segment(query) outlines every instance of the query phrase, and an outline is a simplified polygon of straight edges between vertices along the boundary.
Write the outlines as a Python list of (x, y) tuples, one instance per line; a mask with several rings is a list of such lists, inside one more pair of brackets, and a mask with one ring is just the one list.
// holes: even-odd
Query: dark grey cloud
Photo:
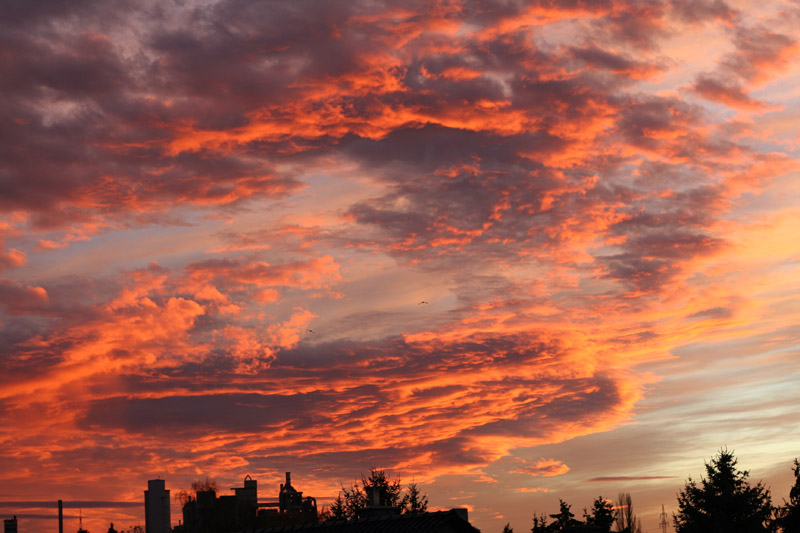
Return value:
[(47, 308), (48, 298), (46, 291), (39, 287), (26, 286), (19, 284), (7, 279), (0, 278), (0, 305), (3, 305), (10, 314), (29, 314), (33, 313), (40, 314)]
[(733, 317), (734, 310), (727, 307), (714, 307), (712, 308), (708, 308), (689, 315), (688, 318), (693, 319), (723, 319)]
[(659, 0), (634, 0), (619, 3), (616, 9), (612, 9), (610, 14), (606, 17), (601, 18), (595, 22), (595, 26), (605, 34), (606, 38), (647, 50), (657, 48), (659, 39), (667, 33), (665, 4)]
[(670, 0), (669, 4), (672, 9), (673, 14), (683, 21), (695, 23), (705, 22), (709, 20), (718, 19), (727, 22), (733, 22), (739, 15), (739, 11), (733, 8), (722, 0)]
[(171, 396), (163, 398), (143, 399), (120, 397), (94, 401), (87, 408), (81, 424), (87, 428), (120, 428), (136, 433), (145, 433), (151, 431), (169, 431), (184, 434), (204, 434), (210, 431), (225, 431), (236, 432), (259, 431), (267, 427), (291, 421), (293, 427), (297, 430), (314, 423), (316, 418), (325, 419), (323, 415), (315, 413), (315, 409), (324, 410), (325, 405), (330, 401), (325, 393), (293, 394), (221, 394), (190, 396)]
[[(110, 501), (102, 501), (82, 500), (78, 501), (62, 500), (62, 508), (139, 508), (142, 504), (138, 502)], [(51, 501), (0, 501), (0, 507), (13, 507), (29, 509), (30, 508), (58, 508), (57, 502)]]
[(586, 480), (589, 482), (614, 482), (637, 481), (659, 480), (662, 479), (675, 479), (675, 476), (606, 476), (593, 478)]
[(649, 62), (638, 60), (624, 54), (616, 53), (605, 50), (593, 43), (580, 47), (570, 47), (569, 50), (572, 56), (579, 60), (585, 62), (589, 67), (600, 69), (606, 69), (618, 74), (634, 77), (645, 77), (651, 73), (657, 71), (665, 69), (662, 66)]

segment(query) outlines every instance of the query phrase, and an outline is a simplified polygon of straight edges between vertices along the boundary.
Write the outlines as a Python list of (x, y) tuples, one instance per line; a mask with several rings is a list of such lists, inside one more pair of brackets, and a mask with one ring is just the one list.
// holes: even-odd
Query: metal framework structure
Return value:
[(668, 527), (667, 517), (666, 513), (664, 509), (664, 505), (662, 503), (662, 511), (660, 515), (661, 520), (659, 524), (662, 533), (667, 533), (667, 525)]

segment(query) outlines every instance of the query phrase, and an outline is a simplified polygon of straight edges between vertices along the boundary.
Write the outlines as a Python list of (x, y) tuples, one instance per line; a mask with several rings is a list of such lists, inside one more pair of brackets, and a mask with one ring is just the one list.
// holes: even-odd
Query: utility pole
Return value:
[(662, 503), (662, 511), (660, 515), (661, 521), (659, 525), (662, 533), (667, 533), (667, 517), (666, 513), (664, 509), (664, 505)]

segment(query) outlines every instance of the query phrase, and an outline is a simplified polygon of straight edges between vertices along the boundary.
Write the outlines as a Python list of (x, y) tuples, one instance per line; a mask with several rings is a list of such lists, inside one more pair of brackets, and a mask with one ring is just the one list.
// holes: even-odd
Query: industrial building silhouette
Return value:
[(17, 517), (13, 515), (13, 518), (9, 519), (4, 519), (4, 533), (18, 533), (18, 524)]
[[(280, 486), (277, 502), (259, 503), (257, 480), (248, 475), (244, 478), (243, 487), (233, 487), (234, 495), (218, 495), (214, 489), (196, 491), (195, 497), (190, 497), (184, 504), (182, 509), (183, 523), (172, 529), (173, 533), (220, 533), (309, 524), (316, 523), (318, 518), (316, 500), (312, 497), (305, 497), (291, 485), (291, 472), (286, 472), (286, 480)], [(149, 522), (146, 527), (147, 533), (151, 533)], [(152, 529), (154, 533), (160, 530)]]
[[(293, 486), (290, 472), (286, 472), (285, 482), (280, 484), (277, 500), (259, 502), (257, 480), (247, 475), (241, 487), (232, 487), (232, 495), (218, 495), (213, 483), (208, 483), (191, 495), (185, 493), (181, 511), (182, 517), (177, 526), (171, 527), (170, 494), (163, 479), (148, 480), (144, 493), (145, 533), (270, 533), (282, 531), (302, 531), (326, 533), (370, 533), (374, 532), (397, 533), (480, 533), (468, 522), (467, 509), (453, 509), (449, 511), (403, 513), (399, 506), (390, 504), (385, 487), (365, 487), (366, 506), (358, 510), (356, 519), (320, 522), (315, 498), (304, 495)], [(17, 516), (4, 520), (4, 533), (18, 533)], [(58, 532), (64, 533), (63, 500), (58, 500)], [(112, 522), (108, 528), (108, 533), (118, 533)], [(81, 525), (78, 533), (89, 533), (83, 528), (81, 512)], [(132, 529), (141, 531), (139, 525)]]
[[(291, 472), (286, 472), (285, 483), (281, 483), (277, 501), (259, 503), (257, 480), (248, 475), (244, 479), (243, 486), (231, 488), (235, 494), (218, 496), (215, 489), (199, 490), (185, 502), (182, 509), (183, 522), (172, 529), (172, 533), (270, 533), (282, 531), (302, 531), (328, 533), (414, 532), (419, 533), (480, 533), (469, 523), (466, 509), (453, 509), (449, 511), (428, 512), (401, 514), (400, 507), (389, 505), (386, 492), (379, 487), (367, 487), (367, 506), (359, 510), (357, 519), (319, 522), (316, 498), (305, 496), (292, 485)], [(156, 532), (148, 523), (146, 533)], [(159, 490), (165, 488), (159, 484)]]

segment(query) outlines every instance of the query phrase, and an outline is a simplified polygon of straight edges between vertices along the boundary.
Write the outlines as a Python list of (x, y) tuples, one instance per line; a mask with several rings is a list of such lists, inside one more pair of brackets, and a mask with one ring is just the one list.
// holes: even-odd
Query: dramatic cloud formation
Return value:
[[(6, 2), (0, 20), (0, 369), (2, 497), (33, 523), (47, 529), (43, 502), (85, 500), (90, 529), (142, 518), (118, 502), (139, 502), (147, 480), (161, 475), (175, 491), (208, 474), (230, 484), (250, 473), (271, 487), (290, 469), (300, 488), (323, 502), (357, 474), (378, 465), (426, 487), (435, 506), (467, 506), (478, 528), (519, 520), (561, 498), (583, 507), (585, 480), (608, 483), (608, 497), (634, 483), (650, 483), (639, 512), (653, 514), (704, 456), (753, 428), (765, 429), (742, 444), (770, 473), (792, 456), (791, 376), (797, 373), (798, 214), (798, 5), (790, 1), (614, 0), (599, 2), (403, 2), (269, 1), (222, 0), (207, 2)], [(769, 411), (772, 433), (759, 421)]]

